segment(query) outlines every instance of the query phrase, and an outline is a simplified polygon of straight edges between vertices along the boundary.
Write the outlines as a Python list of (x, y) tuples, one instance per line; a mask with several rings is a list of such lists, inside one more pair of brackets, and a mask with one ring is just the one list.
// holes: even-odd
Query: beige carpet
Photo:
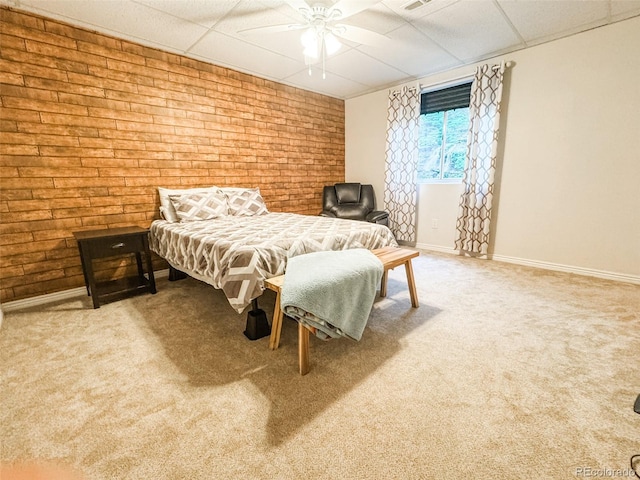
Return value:
[[(619, 469), (630, 478), (629, 458), (640, 451), (640, 415), (633, 412), (633, 404), (640, 391), (640, 286), (448, 255), (424, 254), (414, 261), (421, 308), (411, 309), (402, 266), (391, 273), (388, 298), (377, 300), (362, 341), (336, 340), (324, 342), (311, 338), (311, 373), (302, 377), (297, 374), (296, 331), (294, 322), (285, 319), (280, 350), (268, 351), (268, 338), (250, 342), (244, 336), (245, 315), (234, 314), (221, 293), (196, 280), (158, 281), (158, 293), (112, 303), (93, 311), (88, 297), (6, 314), (0, 334), (2, 479), (21, 478), (9, 464), (71, 471), (87, 479), (531, 479), (571, 479)], [(268, 291), (260, 302), (270, 316), (274, 298)], [(38, 478), (68, 478), (51, 473)]]

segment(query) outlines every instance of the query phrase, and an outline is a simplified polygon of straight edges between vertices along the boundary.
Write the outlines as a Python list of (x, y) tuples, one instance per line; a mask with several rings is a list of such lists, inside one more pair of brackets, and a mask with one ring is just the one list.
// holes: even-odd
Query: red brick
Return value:
[(45, 56), (71, 61), (76, 62), (82, 62), (88, 65), (95, 65), (105, 67), (107, 66), (107, 62), (104, 57), (83, 53), (75, 49), (67, 49), (52, 45), (30, 40), (26, 40), (26, 48), (28, 52), (36, 53)]
[(5, 144), (11, 144), (26, 145), (30, 144), (45, 145), (70, 146), (78, 146), (78, 141), (77, 137), (66, 136), (62, 135), (48, 135), (40, 134), (36, 136), (26, 133), (16, 133), (4, 132), (0, 138), (0, 143)]
[(24, 63), (13, 62), (2, 59), (0, 62), (0, 70), (4, 72), (11, 73), (22, 76), (28, 76), (44, 78), (62, 81), (66, 81), (68, 80), (66, 72), (53, 68), (44, 67), (39, 65), (31, 65)]
[(122, 46), (123, 51), (129, 52), (144, 57), (148, 65), (154, 68), (159, 68), (154, 66), (152, 61), (157, 60), (161, 63), (179, 63), (181, 58), (180, 56), (141, 45), (123, 41)]
[(193, 154), (199, 152), (201, 145), (185, 144), (172, 144), (162, 141), (160, 142), (145, 142), (145, 148), (148, 150), (170, 152), (181, 152)]
[(101, 187), (108, 187), (121, 186), (125, 185), (125, 179), (121, 178), (105, 177), (97, 177), (90, 177), (92, 178), (84, 177), (78, 177), (56, 178), (52, 180), (56, 188), (78, 188)]
[(18, 11), (5, 8), (0, 8), (0, 21), (4, 23), (30, 28), (42, 30), (44, 29), (44, 22), (41, 17), (33, 15), (26, 15)]
[(130, 83), (96, 76), (92, 74), (79, 74), (70, 72), (68, 75), (70, 84), (81, 85), (125, 92), (127, 93), (134, 94), (138, 92), (137, 85)]
[(52, 80), (33, 77), (25, 77), (25, 85), (32, 88), (46, 90), (50, 90), (58, 92), (63, 92), (100, 97), (105, 97), (105, 91), (101, 88), (74, 84)]
[(39, 151), (38, 147), (34, 145), (12, 145), (2, 144), (0, 147), (0, 154), (5, 155), (38, 155)]
[(19, 64), (29, 65), (35, 65), (43, 67), (47, 67), (65, 72), (66, 71), (82, 73), (88, 73), (88, 68), (86, 64), (70, 60), (46, 56), (37, 53), (25, 51), (25, 47), (17, 45), (9, 49), (5, 49), (2, 55), (5, 59), (14, 61)]
[(77, 45), (75, 41), (64, 36), (54, 34), (50, 32), (44, 32), (40, 29), (30, 28), (24, 28), (23, 26), (11, 23), (5, 23), (3, 26), (3, 33), (7, 35), (12, 35), (30, 40), (35, 40), (44, 44), (66, 49), (75, 49)]
[(117, 130), (133, 131), (146, 132), (150, 133), (167, 134), (171, 134), (175, 132), (174, 127), (169, 125), (158, 125), (150, 123), (145, 123), (133, 122), (121, 120), (116, 120)]
[(39, 112), (19, 109), (2, 108), (1, 112), (2, 118), (6, 121), (10, 120), (30, 122), (39, 122), (40, 120)]
[(7, 245), (32, 242), (34, 239), (33, 235), (29, 232), (19, 232), (21, 233), (8, 234), (4, 234), (0, 236), (0, 245)]
[(99, 207), (75, 208), (61, 208), (52, 210), (53, 218), (58, 219), (82, 217), (89, 216), (93, 216), (99, 213), (101, 215), (109, 215), (122, 213), (123, 211), (122, 207), (118, 205), (114, 206)]
[(24, 85), (24, 79), (23, 75), (15, 73), (6, 72), (4, 71), (0, 71), (0, 83), (3, 84), (17, 85), (21, 86)]
[(112, 49), (120, 50), (122, 48), (120, 40), (93, 32), (80, 29), (69, 25), (63, 24), (54, 20), (44, 19), (44, 29), (48, 32), (77, 40), (85, 41)]
[(105, 98), (60, 92), (57, 95), (60, 103), (77, 105), (92, 106), (102, 108), (107, 108), (115, 110), (120, 110), (129, 111), (131, 108), (128, 102), (113, 100)]
[(134, 64), (130, 62), (115, 60), (117, 59), (107, 59), (107, 68), (117, 71), (130, 73), (162, 80), (168, 80), (168, 73), (165, 71), (153, 68), (140, 64)]
[(163, 107), (167, 105), (167, 101), (165, 98), (148, 95), (137, 94), (133, 97), (129, 94), (125, 92), (121, 92), (114, 90), (105, 90), (105, 98), (129, 102), (133, 103), (157, 106)]
[[(132, 131), (117, 130), (101, 129), (99, 132), (99, 136), (106, 138), (112, 138), (130, 140), (134, 140), (138, 142), (157, 142), (161, 140), (161, 135), (157, 133), (140, 132)], [(121, 156), (121, 152), (115, 152), (115, 156)], [(144, 144), (139, 143), (139, 148), (144, 148)]]
[(32, 264), (24, 264), (24, 275), (42, 274), (49, 271), (54, 271), (72, 267), (76, 267), (82, 265), (78, 254), (77, 259), (76, 256), (49, 260)]
[(25, 254), (9, 255), (4, 254), (0, 256), (0, 268), (4, 269), (7, 268), (17, 266), (21, 267), (23, 265), (27, 263), (31, 263), (45, 260), (46, 256), (44, 252), (30, 252)]
[(112, 149), (84, 148), (58, 147), (59, 146), (42, 146), (38, 149), (43, 156), (60, 156), (64, 157), (76, 155), (83, 157), (104, 157), (106, 158), (113, 157), (114, 154)]
[(119, 159), (125, 159), (132, 158), (137, 159), (139, 167), (148, 168), (153, 167), (157, 161), (169, 160), (169, 159), (173, 158), (171, 152), (165, 152), (133, 150), (128, 150), (120, 149), (115, 152), (116, 158)]
[(109, 45), (103, 45), (95, 43), (95, 37), (87, 37), (87, 41), (78, 41), (77, 46), (78, 50), (105, 57), (141, 65), (145, 65), (145, 59), (139, 55), (131, 54), (121, 50), (121, 42)]

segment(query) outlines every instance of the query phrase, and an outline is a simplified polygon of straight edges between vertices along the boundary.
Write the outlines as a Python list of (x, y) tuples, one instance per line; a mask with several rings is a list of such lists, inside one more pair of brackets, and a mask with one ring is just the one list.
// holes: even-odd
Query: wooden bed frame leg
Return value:
[(299, 364), (299, 371), (300, 375), (305, 375), (309, 372), (310, 368), (309, 363), (309, 337), (310, 331), (302, 324), (298, 322), (298, 342)]

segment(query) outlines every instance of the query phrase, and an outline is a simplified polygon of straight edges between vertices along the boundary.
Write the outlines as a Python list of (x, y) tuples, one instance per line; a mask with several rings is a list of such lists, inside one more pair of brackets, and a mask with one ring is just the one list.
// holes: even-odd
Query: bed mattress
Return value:
[(213, 286), (223, 291), (230, 304), (237, 312), (241, 312), (264, 291), (264, 280), (285, 273), (288, 258), (310, 252), (359, 248), (372, 249), (398, 245), (392, 233), (386, 226), (367, 222), (287, 213), (268, 213), (263, 215), (247, 216), (226, 216), (210, 220), (174, 223), (158, 219), (151, 224), (149, 238), (151, 250), (166, 260), (171, 266)]

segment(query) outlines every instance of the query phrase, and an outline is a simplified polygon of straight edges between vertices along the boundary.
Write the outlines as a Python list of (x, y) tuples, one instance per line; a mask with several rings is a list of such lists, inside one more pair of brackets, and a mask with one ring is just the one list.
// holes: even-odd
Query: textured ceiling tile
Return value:
[(611, 2), (611, 17), (616, 20), (620, 20), (625, 18), (629, 18), (635, 16), (640, 15), (640, 0), (616, 0)]
[(386, 35), (393, 41), (385, 48), (366, 46), (361, 46), (357, 49), (373, 57), (378, 58), (384, 62), (408, 74), (416, 76), (423, 76), (427, 74), (441, 71), (461, 65), (462, 62), (443, 50), (413, 27), (408, 24)]
[(503, 15), (493, 3), (481, 1), (463, 0), (449, 6), (417, 20), (414, 23), (421, 31), (452, 54), (461, 59), (469, 61), (488, 56), (496, 52), (521, 45), (521, 41), (504, 19)]
[(306, 69), (282, 80), (286, 83), (297, 86), (301, 88), (310, 90), (339, 98), (347, 98), (361, 94), (366, 91), (372, 90), (371, 88), (352, 80), (330, 72), (326, 72), (326, 79), (322, 80), (322, 75), (321, 70), (313, 69), (311, 76)]
[(568, 31), (583, 25), (589, 25), (595, 22), (606, 20), (609, 9), (605, 2), (580, 1), (572, 0), (556, 0), (552, 2), (536, 0), (521, 1), (509, 0), (499, 0), (499, 4), (519, 33), (528, 43), (537, 39), (551, 36), (564, 31)]
[(184, 51), (196, 40), (206, 32), (206, 28), (183, 20), (140, 4), (127, 0), (108, 0), (84, 1), (62, 0), (27, 0), (29, 5), (35, 5), (44, 12), (53, 12), (77, 24), (91, 28), (99, 27), (101, 31), (159, 46), (169, 47), (174, 51)]
[(136, 2), (185, 20), (210, 28), (228, 13), (238, 2), (238, 0), (182, 0), (178, 1), (174, 0), (133, 0)]
[(370, 86), (378, 84), (385, 84), (406, 79), (407, 73), (398, 70), (354, 49), (351, 49), (342, 54), (331, 57), (326, 61), (326, 67), (327, 71), (334, 72), (346, 78), (349, 78), (359, 83)]
[(211, 31), (190, 49), (189, 53), (200, 59), (225, 66), (245, 72), (277, 80), (284, 78), (304, 68), (303, 62), (298, 62), (286, 57), (238, 40), (215, 31)]

